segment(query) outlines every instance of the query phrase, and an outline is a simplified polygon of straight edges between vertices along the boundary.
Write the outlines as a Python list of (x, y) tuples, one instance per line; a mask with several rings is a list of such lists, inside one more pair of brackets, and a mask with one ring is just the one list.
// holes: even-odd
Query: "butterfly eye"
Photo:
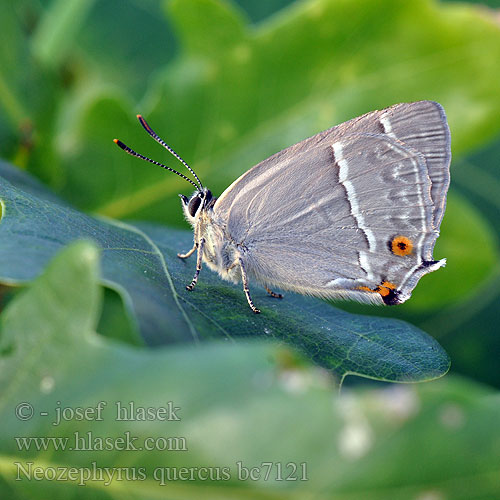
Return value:
[(189, 214), (193, 217), (194, 217), (201, 203), (201, 198), (198, 196), (193, 196), (189, 203), (188, 208)]

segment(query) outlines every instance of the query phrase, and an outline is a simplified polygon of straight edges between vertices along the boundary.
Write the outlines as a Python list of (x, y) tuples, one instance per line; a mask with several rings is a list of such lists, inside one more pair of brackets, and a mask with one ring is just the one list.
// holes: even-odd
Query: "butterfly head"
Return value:
[(193, 225), (201, 212), (209, 208), (215, 200), (214, 199), (210, 190), (206, 188), (196, 191), (188, 198), (187, 196), (180, 194), (181, 201), (184, 214), (187, 220)]

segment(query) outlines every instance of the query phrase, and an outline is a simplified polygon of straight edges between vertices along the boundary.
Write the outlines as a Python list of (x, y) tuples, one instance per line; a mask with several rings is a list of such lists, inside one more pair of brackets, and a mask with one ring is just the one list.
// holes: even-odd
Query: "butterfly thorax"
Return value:
[(203, 239), (203, 261), (213, 270), (219, 273), (222, 278), (229, 281), (238, 282), (241, 277), (238, 261), (240, 254), (239, 247), (231, 240), (226, 237), (224, 224), (215, 215), (212, 209), (213, 205), (208, 207), (204, 207), (197, 215), (194, 227), (194, 234), (195, 242), (199, 245)]

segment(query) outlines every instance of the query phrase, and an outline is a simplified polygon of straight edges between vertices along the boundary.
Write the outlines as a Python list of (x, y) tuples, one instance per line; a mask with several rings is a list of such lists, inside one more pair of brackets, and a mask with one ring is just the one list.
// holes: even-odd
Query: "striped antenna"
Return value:
[(200, 180), (194, 171), (177, 153), (156, 134), (143, 117), (140, 114), (136, 116), (143, 127), (148, 133), (151, 137), (166, 149), (179, 161), (190, 171), (195, 178), (199, 185), (200, 191), (203, 191), (203, 186)]
[(159, 166), (163, 168), (176, 174), (189, 182), (199, 191), (199, 186), (194, 182), (186, 176), (171, 168), (163, 164), (149, 158), (138, 153), (126, 145), (118, 139), (114, 139), (115, 144), (116, 144), (122, 149), (129, 154)]

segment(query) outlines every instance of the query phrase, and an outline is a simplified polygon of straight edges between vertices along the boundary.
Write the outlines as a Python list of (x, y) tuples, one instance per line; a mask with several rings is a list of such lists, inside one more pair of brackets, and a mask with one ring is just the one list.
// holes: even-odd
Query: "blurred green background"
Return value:
[[(91, 246), (72, 247), (53, 264), (53, 276), (64, 277), (68, 304), (78, 304), (79, 320), (47, 312), (39, 304), (51, 275), (46, 275), (24, 295), (8, 285), (1, 288), (2, 306), (13, 305), (1, 325), (11, 333), (0, 337), (0, 410), (7, 422), (0, 444), (0, 498), (9, 498), (309, 498), (373, 499), (390, 498), (429, 500), (500, 498), (500, 369), (500, 270), (498, 240), (500, 223), (500, 3), (495, 1), (471, 3), (387, 0), (227, 1), (217, 0), (0, 0), (0, 157), (33, 176), (81, 211), (122, 220), (145, 220), (185, 229), (177, 193), (190, 193), (184, 181), (125, 155), (111, 143), (116, 136), (141, 153), (179, 168), (142, 130), (134, 117), (139, 112), (192, 167), (216, 196), (251, 166), (283, 148), (352, 117), (401, 102), (429, 99), (440, 102), (446, 110), (452, 135), (451, 188), (435, 258), (448, 257), (448, 267), (422, 279), (410, 301), (396, 308), (377, 308), (348, 303), (334, 304), (347, 311), (405, 319), (435, 337), (450, 355), (453, 367), (444, 379), (419, 385), (389, 385), (348, 376), (340, 396), (327, 374), (279, 347), (262, 344), (212, 344), (148, 350), (138, 347), (127, 318), (117, 293), (107, 290), (100, 299), (97, 256)], [(178, 426), (168, 424), (168, 432), (187, 436), (190, 452), (18, 452), (12, 435), (69, 435), (76, 430), (120, 434), (131, 427), (114, 422), (70, 422), (55, 429), (40, 419), (23, 422), (12, 417), (13, 402), (28, 400), (54, 407), (58, 399), (68, 406), (88, 406), (100, 400), (143, 400), (143, 406), (160, 404), (166, 395), (182, 407), (184, 419)], [(14, 462), (31, 459), (44, 468), (53, 464), (83, 467), (96, 460), (104, 466), (129, 467), (233, 466), (237, 462), (308, 462), (309, 481), (177, 481), (158, 488), (155, 480), (115, 481), (105, 488), (99, 480), (85, 487), (54, 481), (16, 481)], [(159, 422), (133, 426), (140, 436), (166, 432)]]

